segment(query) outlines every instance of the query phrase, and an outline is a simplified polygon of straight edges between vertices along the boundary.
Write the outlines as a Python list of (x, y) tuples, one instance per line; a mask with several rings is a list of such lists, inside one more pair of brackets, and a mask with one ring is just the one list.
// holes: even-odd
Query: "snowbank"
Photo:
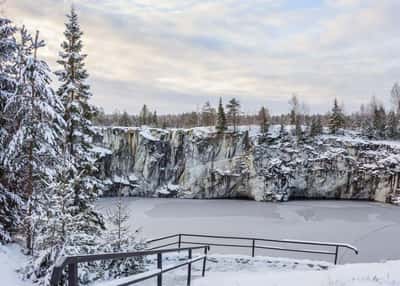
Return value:
[(370, 286), (374, 285), (387, 286), (400, 285), (400, 261), (390, 261), (383, 263), (353, 264), (343, 265), (320, 271), (302, 271), (297, 270), (293, 271), (264, 271), (261, 268), (255, 271), (210, 272), (207, 273), (205, 278), (195, 280), (193, 286), (208, 286), (212, 285), (225, 286), (263, 286), (268, 285), (291, 286), (296, 285), (341, 286)]
[(13, 244), (3, 245), (0, 244), (0, 273), (1, 285), (8, 286), (27, 286), (32, 284), (22, 281), (21, 280), (16, 270), (21, 267), (26, 263), (26, 257), (21, 252), (21, 248), (17, 244)]

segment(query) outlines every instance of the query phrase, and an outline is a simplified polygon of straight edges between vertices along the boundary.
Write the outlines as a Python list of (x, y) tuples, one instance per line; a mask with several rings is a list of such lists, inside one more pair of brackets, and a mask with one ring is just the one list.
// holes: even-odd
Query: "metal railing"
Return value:
[[(157, 255), (157, 269), (138, 274), (101, 283), (98, 285), (105, 286), (109, 285), (118, 286), (124, 286), (131, 285), (157, 276), (157, 286), (162, 286), (162, 274), (187, 265), (188, 266), (187, 279), (187, 285), (189, 286), (191, 282), (192, 263), (202, 260), (203, 261), (202, 270), (202, 276), (205, 275), (207, 255), (209, 249), (208, 245), (200, 246), (158, 250), (153, 250), (119, 253), (110, 253), (62, 257), (58, 259), (52, 273), (50, 285), (55, 286), (64, 285), (62, 279), (64, 270), (66, 270), (67, 284), (69, 286), (78, 286), (78, 263), (92, 262), (95, 261), (119, 259), (152, 255)], [(176, 265), (170, 266), (163, 268), (163, 253), (179, 252), (183, 251), (188, 251), (188, 259)], [(193, 250), (204, 250), (204, 255), (193, 257)]]
[[(232, 236), (209, 235), (195, 234), (182, 234), (177, 234), (171, 235), (149, 240), (147, 242), (151, 249), (158, 249), (174, 245), (178, 245), (178, 250), (183, 245), (203, 245), (227, 247), (242, 248), (247, 248), (251, 249), (251, 256), (254, 257), (256, 249), (273, 250), (280, 251), (326, 255), (334, 256), (334, 264), (338, 263), (339, 248), (351, 249), (357, 256), (358, 252), (358, 249), (350, 244), (342, 243), (321, 242), (284, 239), (282, 240), (250, 237)], [(271, 243), (277, 243), (282, 245), (301, 246), (306, 245), (310, 247), (306, 249), (300, 249), (293, 247), (289, 247), (265, 245), (266, 242)], [(225, 240), (248, 241), (250, 244), (219, 243)], [(167, 240), (176, 239), (171, 242), (157, 246), (150, 246), (156, 242), (163, 242)], [(314, 248), (316, 247), (321, 248), (321, 247), (330, 248), (323, 250)], [(195, 237), (197, 241), (193, 241)], [(198, 241), (199, 237), (202, 240)]]

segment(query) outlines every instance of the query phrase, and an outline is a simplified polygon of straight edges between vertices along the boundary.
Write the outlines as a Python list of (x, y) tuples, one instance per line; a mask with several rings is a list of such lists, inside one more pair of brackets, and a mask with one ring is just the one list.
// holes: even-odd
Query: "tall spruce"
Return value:
[(23, 223), (28, 253), (33, 254), (38, 225), (37, 218), (46, 210), (43, 206), (43, 196), (56, 181), (59, 169), (58, 160), (61, 153), (61, 147), (63, 136), (64, 121), (62, 117), (63, 111), (63, 105), (50, 87), (50, 71), (46, 63), (38, 59), (38, 50), (44, 46), (44, 42), (39, 40), (39, 31), (33, 39), (23, 27), (20, 36), (21, 42), (18, 46), (18, 57), (17, 61), (18, 81), (17, 92), (10, 98), (6, 108), (6, 113), (12, 114), (15, 125), (13, 134), (5, 154), (5, 163), (8, 169), (15, 177), (13, 183), (22, 191), (22, 195), (26, 202), (24, 223)]
[(96, 240), (99, 234), (104, 227), (102, 216), (94, 210), (93, 203), (98, 196), (99, 182), (94, 176), (95, 169), (94, 164), (94, 156), (92, 148), (92, 138), (95, 133), (91, 121), (97, 110), (89, 102), (91, 97), (90, 88), (87, 82), (88, 74), (86, 70), (84, 61), (86, 57), (82, 52), (83, 45), (82, 40), (82, 34), (75, 9), (71, 8), (70, 14), (67, 15), (66, 29), (64, 33), (65, 39), (61, 45), (62, 50), (58, 62), (62, 67), (61, 71), (56, 72), (61, 85), (57, 92), (63, 103), (65, 110), (64, 117), (66, 124), (65, 149), (67, 159), (66, 170), (68, 188), (73, 192), (73, 199), (67, 210), (71, 217), (71, 221), (65, 243), (65, 250), (68, 254), (93, 252), (96, 248)]
[(23, 205), (20, 194), (17, 189), (13, 186), (12, 182), (13, 176), (8, 172), (4, 162), (6, 150), (14, 128), (12, 114), (6, 112), (6, 107), (11, 96), (15, 94), (17, 86), (17, 73), (15, 68), (15, 64), (17, 59), (17, 44), (15, 36), (17, 30), (10, 20), (4, 18), (0, 18), (0, 242), (7, 242), (11, 241), (11, 232), (16, 230), (21, 220), (21, 213)]
[(342, 109), (339, 105), (337, 100), (335, 97), (334, 102), (334, 103), (329, 120), (329, 124), (330, 130), (332, 134), (337, 134), (340, 129), (345, 127), (345, 117), (343, 113)]
[(259, 118), (260, 132), (263, 134), (267, 134), (269, 129), (270, 123), (270, 118), (269, 114), (268, 109), (267, 110), (264, 106), (260, 109), (259, 114)]
[(313, 137), (318, 135), (322, 134), (323, 130), (322, 122), (321, 117), (320, 115), (315, 115), (317, 116), (313, 116), (311, 120), (310, 135), (311, 136)]
[(222, 98), (220, 98), (218, 107), (217, 116), (216, 129), (218, 133), (222, 133), (227, 129), (226, 122), (226, 117), (224, 109), (222, 102)]
[(398, 117), (394, 111), (390, 111), (387, 116), (386, 124), (385, 129), (385, 133), (386, 137), (394, 139), (397, 139), (399, 134), (399, 121)]
[(233, 131), (235, 132), (237, 131), (237, 127), (239, 124), (240, 107), (240, 103), (237, 99), (233, 98), (228, 102), (227, 106), (226, 104), (227, 112), (227, 113), (229, 120), (233, 127)]

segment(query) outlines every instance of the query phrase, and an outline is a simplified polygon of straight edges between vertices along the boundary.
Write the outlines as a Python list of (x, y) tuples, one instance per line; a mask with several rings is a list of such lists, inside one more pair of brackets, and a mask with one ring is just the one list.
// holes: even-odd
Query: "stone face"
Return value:
[(400, 148), (388, 142), (376, 142), (347, 137), (336, 137), (324, 135), (299, 141), (289, 134), (250, 135), (247, 131), (219, 135), (204, 128), (166, 130), (146, 128), (123, 128), (111, 127), (99, 129), (99, 135), (96, 140), (99, 156), (99, 177), (105, 184), (104, 195), (114, 195), (119, 191), (125, 195), (194, 198), (245, 198), (261, 201), (282, 201), (290, 199), (351, 199), (374, 200), (385, 202), (395, 201), (400, 171)]

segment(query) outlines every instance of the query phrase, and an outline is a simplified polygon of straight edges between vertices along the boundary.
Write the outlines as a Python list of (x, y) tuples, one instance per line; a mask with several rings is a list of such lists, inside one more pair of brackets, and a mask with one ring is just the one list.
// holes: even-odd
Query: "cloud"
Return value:
[[(168, 0), (75, 0), (74, 4), (78, 10), (84, 35), (85, 52), (88, 53), (87, 66), (94, 95), (93, 102), (108, 111), (128, 109), (136, 113), (144, 103), (160, 111), (177, 112), (194, 110), (196, 106), (209, 99), (214, 103), (221, 96), (227, 99), (235, 95), (242, 101), (245, 111), (254, 111), (261, 105), (267, 105), (275, 112), (284, 112), (288, 110), (287, 102), (292, 93), (297, 93), (313, 110), (326, 112), (335, 96), (344, 102), (348, 111), (356, 110), (362, 101), (368, 101), (371, 95), (381, 95), (388, 103), (391, 84), (400, 79), (400, 61), (397, 56), (400, 45), (396, 32), (400, 22), (396, 12), (400, 7), (399, 1), (323, 0), (319, 1), (259, 0), (248, 1), (232, 0)], [(50, 0), (20, 0), (6, 2), (5, 13), (19, 25), (25, 24), (31, 29), (39, 29), (49, 46), (40, 54), (48, 60), (54, 70), (59, 68), (56, 63), (57, 54), (63, 37), (65, 14), (69, 9), (70, 1)]]

